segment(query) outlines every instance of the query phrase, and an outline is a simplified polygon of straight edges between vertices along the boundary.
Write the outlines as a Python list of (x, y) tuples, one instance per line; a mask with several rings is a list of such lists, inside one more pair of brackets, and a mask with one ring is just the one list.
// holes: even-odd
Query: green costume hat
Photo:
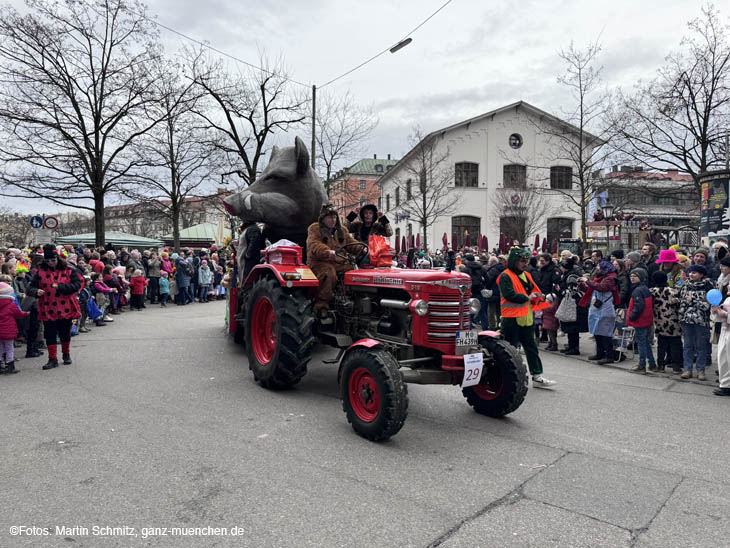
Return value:
[(528, 250), (522, 247), (515, 246), (510, 249), (507, 261), (508, 268), (513, 269), (514, 266), (517, 259), (520, 258), (530, 259), (530, 254)]

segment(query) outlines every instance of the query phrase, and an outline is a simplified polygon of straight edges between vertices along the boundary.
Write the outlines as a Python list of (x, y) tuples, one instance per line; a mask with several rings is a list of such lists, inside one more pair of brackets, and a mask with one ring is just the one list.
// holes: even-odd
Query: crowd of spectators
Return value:
[(58, 366), (57, 343), (61, 342), (63, 363), (71, 364), (70, 345), (71, 337), (114, 322), (114, 316), (130, 311), (141, 311), (149, 305), (167, 307), (169, 302), (182, 307), (194, 302), (205, 303), (226, 297), (221, 283), (227, 267), (225, 258), (213, 247), (196, 251), (184, 247), (179, 254), (165, 249), (130, 250), (124, 247), (118, 249), (46, 245), (28, 249), (0, 249), (0, 356), (2, 360), (0, 375), (17, 373), (15, 365), (15, 347), (26, 345), (25, 358), (42, 357), (44, 346), (48, 352), (48, 361), (43, 367), (44, 371)]

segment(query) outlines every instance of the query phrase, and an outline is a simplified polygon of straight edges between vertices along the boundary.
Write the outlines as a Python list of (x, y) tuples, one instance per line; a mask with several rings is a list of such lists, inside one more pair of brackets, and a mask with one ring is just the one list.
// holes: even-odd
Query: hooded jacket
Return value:
[(13, 299), (0, 298), (0, 339), (5, 340), (14, 340), (17, 336), (18, 332), (16, 320), (22, 319), (29, 315), (29, 312), (24, 312), (19, 309), (18, 306)]
[[(369, 235), (377, 235), (390, 238), (393, 234), (393, 230), (388, 220), (384, 215), (377, 219), (377, 207), (373, 204), (368, 204), (360, 208), (359, 219), (353, 217), (354, 211), (348, 215), (346, 226), (348, 231), (352, 234), (354, 238), (367, 244), (369, 240)], [(373, 212), (373, 222), (370, 227), (369, 232), (365, 224), (364, 213), (367, 209)]]
[(645, 282), (642, 281), (636, 284), (632, 284), (632, 291), (627, 313), (628, 318), (627, 325), (639, 328), (650, 327), (653, 323), (653, 299), (652, 294)]

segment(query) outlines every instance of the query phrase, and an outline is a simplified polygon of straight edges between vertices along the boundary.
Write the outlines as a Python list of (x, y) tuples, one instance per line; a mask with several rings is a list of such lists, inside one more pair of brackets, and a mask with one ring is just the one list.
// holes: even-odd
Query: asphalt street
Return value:
[[(504, 419), (491, 419), (475, 414), (455, 387), (409, 385), (410, 413), (402, 431), (390, 441), (376, 444), (356, 436), (347, 423), (338, 396), (335, 367), (321, 362), (335, 352), (319, 347), (306, 377), (294, 391), (272, 392), (255, 385), (242, 349), (227, 338), (223, 328), (224, 302), (124, 313), (111, 325), (73, 339), (73, 365), (42, 372), (43, 358), (20, 360), (20, 374), (0, 378), (0, 494), (0, 546), (95, 546), (490, 547), (730, 547), (730, 399), (712, 396), (713, 383), (691, 383), (664, 376), (641, 376), (557, 355), (544, 355), (546, 375), (560, 383), (553, 391), (530, 389), (523, 407)], [(197, 529), (171, 532), (173, 527)]]

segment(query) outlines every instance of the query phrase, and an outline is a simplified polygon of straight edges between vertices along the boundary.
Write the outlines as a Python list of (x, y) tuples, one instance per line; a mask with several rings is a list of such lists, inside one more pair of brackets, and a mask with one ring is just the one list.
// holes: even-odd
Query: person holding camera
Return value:
[(596, 353), (588, 359), (594, 360), (600, 365), (613, 362), (613, 335), (616, 316), (615, 307), (620, 303), (618, 278), (615, 266), (607, 260), (600, 260), (595, 270), (595, 278), (591, 280), (584, 276), (578, 279), (580, 289), (585, 292), (578, 306), (588, 306), (588, 322), (589, 332), (594, 336), (596, 345)]

